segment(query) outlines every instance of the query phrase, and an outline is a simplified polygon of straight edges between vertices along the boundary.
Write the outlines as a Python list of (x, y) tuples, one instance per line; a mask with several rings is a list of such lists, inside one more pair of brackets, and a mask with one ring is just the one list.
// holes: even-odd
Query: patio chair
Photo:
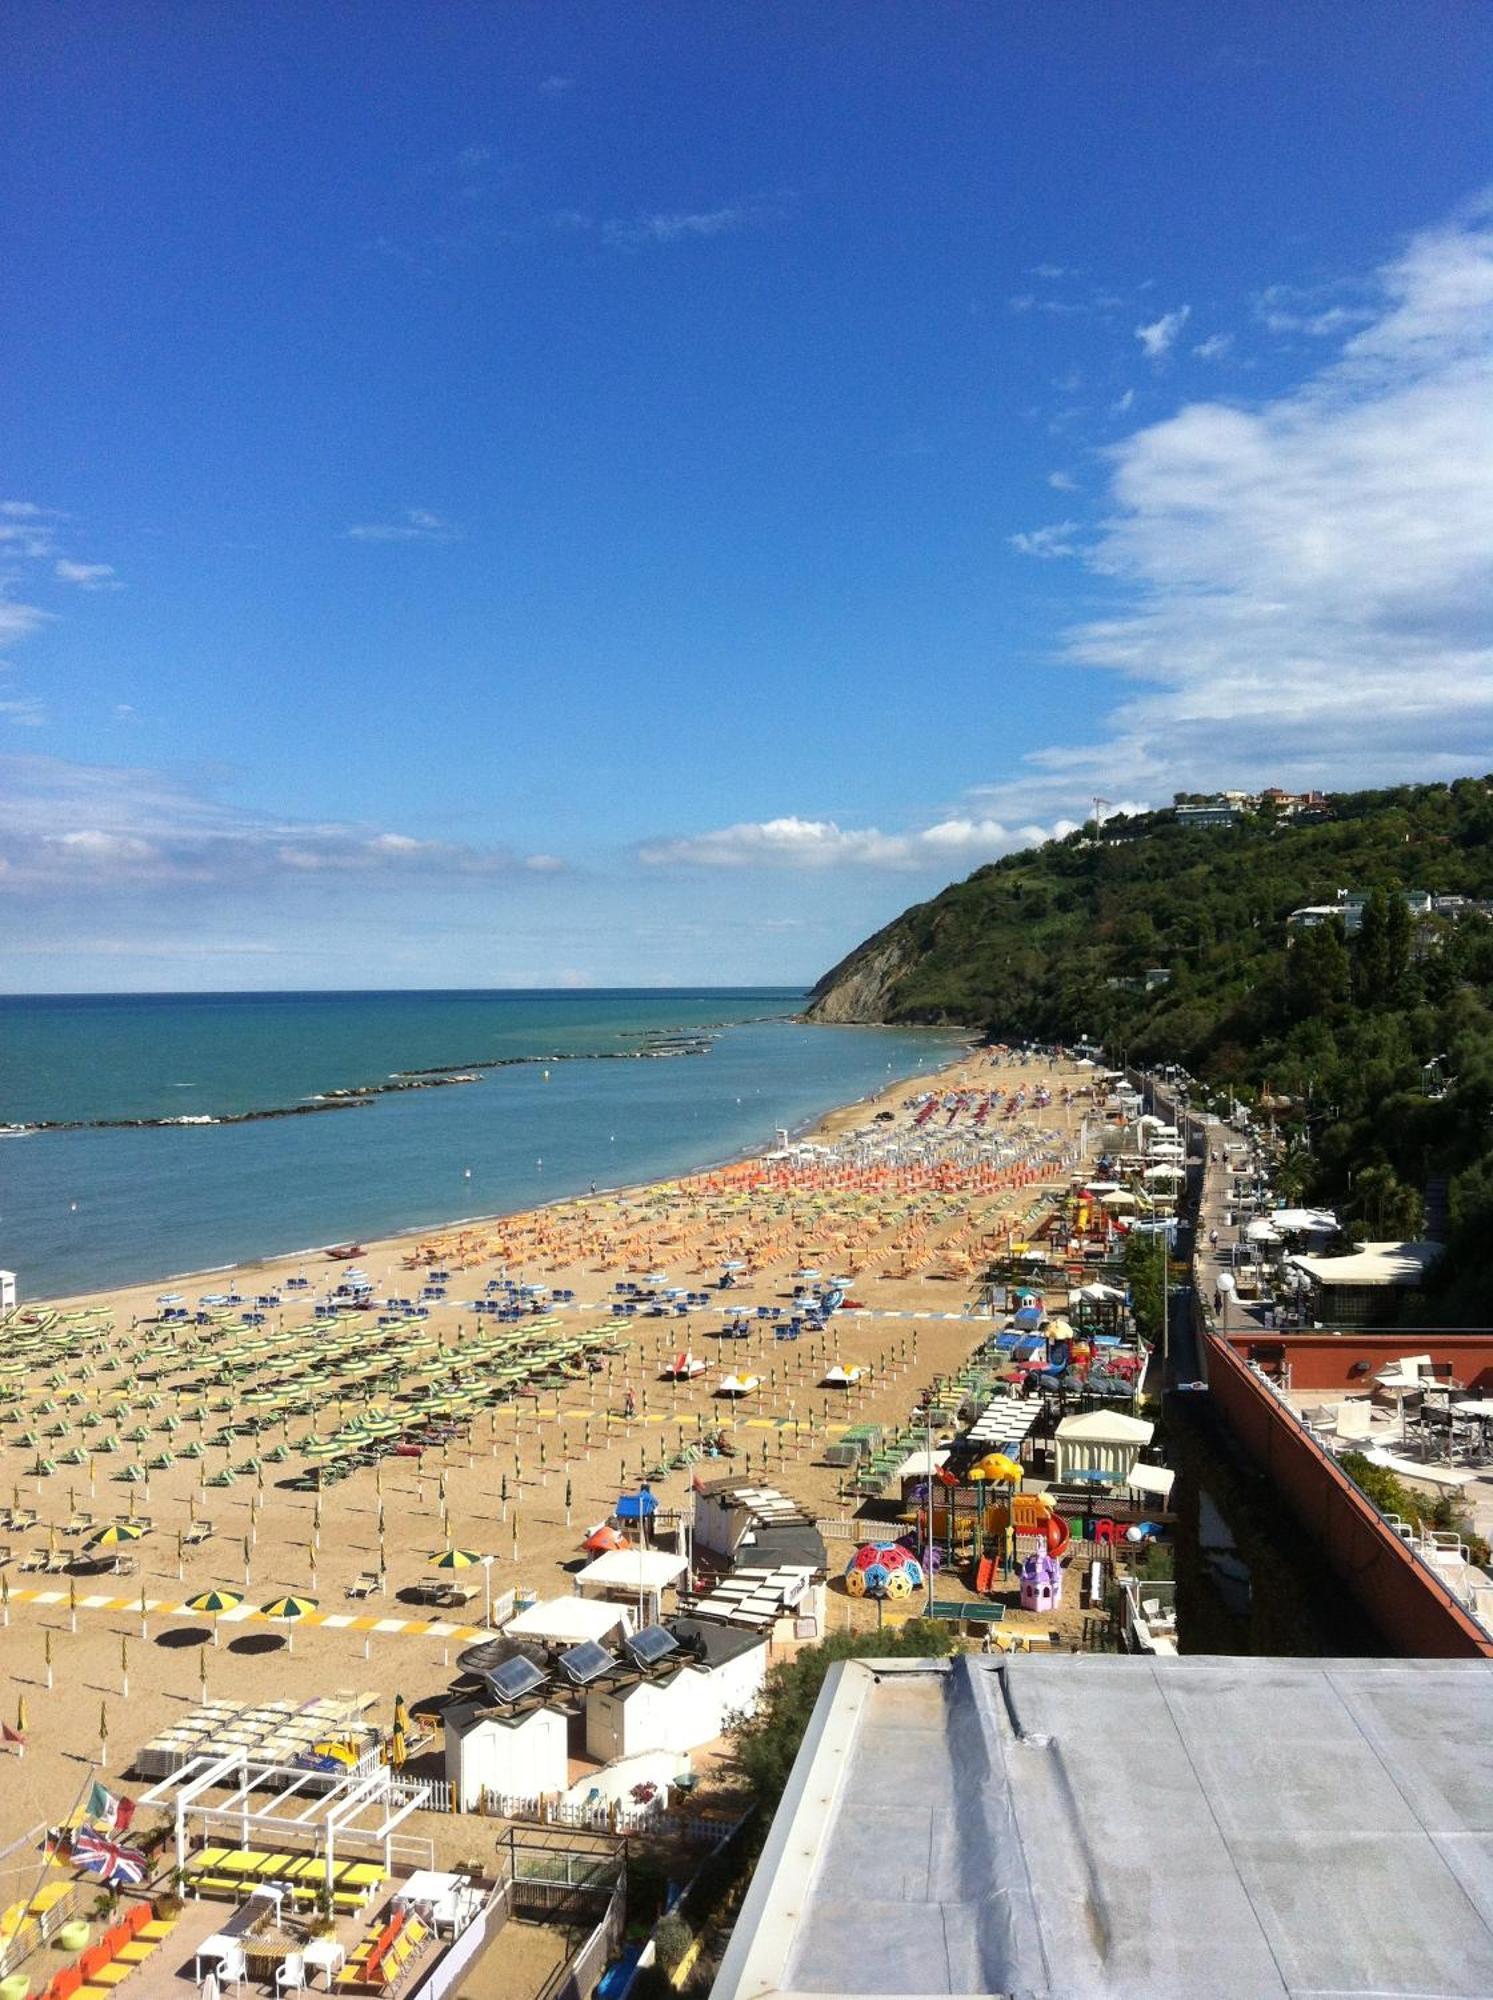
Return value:
[(306, 1989), (307, 1982), (303, 1955), (298, 1951), (289, 1954), (284, 1961), (275, 1968), (275, 1984), (277, 1992)]

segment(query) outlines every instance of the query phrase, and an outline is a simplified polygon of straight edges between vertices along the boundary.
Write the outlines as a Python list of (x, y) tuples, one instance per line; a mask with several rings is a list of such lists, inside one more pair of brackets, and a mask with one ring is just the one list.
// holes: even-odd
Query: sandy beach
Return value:
[[(4, 1528), (6, 1724), (25, 1718), (25, 1754), (4, 1764), (0, 1846), (69, 1812), (101, 1756), (116, 1787), (140, 1745), (208, 1694), (240, 1702), (366, 1691), (373, 1719), (387, 1724), (396, 1692), (416, 1706), (447, 1686), (449, 1666), (484, 1612), (481, 1590), (463, 1613), (434, 1612), (409, 1599), (437, 1576), (430, 1559), (450, 1545), (492, 1557), (491, 1590), (567, 1591), (584, 1535), (646, 1474), (665, 1509), (686, 1504), (697, 1465), (658, 1469), (716, 1430), (728, 1433), (731, 1456), (700, 1461), (707, 1471), (762, 1474), (820, 1517), (848, 1512), (823, 1446), (849, 1423), (903, 1421), (932, 1377), (958, 1368), (991, 1324), (966, 1315), (984, 1264), (1021, 1238), (1033, 1207), (1074, 1172), (1082, 1105), (1065, 1101), (1085, 1080), (1076, 1070), (968, 1049), (942, 1070), (835, 1112), (790, 1150), (670, 1182), (363, 1246), (359, 1258), (380, 1309), (312, 1319), (346, 1267), (312, 1254), (169, 1286), (194, 1308), (201, 1293), (278, 1297), (257, 1327), (223, 1307), (211, 1327), (160, 1325), (162, 1281), (48, 1305), (49, 1346), (18, 1348), (14, 1325), (0, 1348), (0, 1498), (26, 1524)], [(460, 1434), (418, 1457), (388, 1456), (317, 1493), (288, 1484), (312, 1468), (301, 1447), (377, 1410), (411, 1421), (405, 1396), (454, 1391)], [(803, 1269), (850, 1277), (849, 1301), (823, 1334), (779, 1343), (766, 1319), (743, 1341), (722, 1341), (723, 1307), (787, 1306)], [(151, 1530), (121, 1550), (127, 1574), (38, 1573), (25, 1562), (81, 1556), (92, 1532), (132, 1516)], [(655, 1275), (712, 1303), (682, 1316), (613, 1318), (615, 1286)], [(544, 1319), (498, 1324), (472, 1306), (507, 1281), (574, 1295)], [(546, 1338), (570, 1349), (541, 1382), (497, 1402), (496, 1363)], [(433, 1270), (450, 1274), (423, 1322), (384, 1311), (387, 1298), (417, 1298)], [(288, 1591), (317, 1601), (290, 1634), (257, 1610)], [(919, 1112), (931, 1088), (987, 1101), (976, 1135), (970, 1113)], [(177, 1608), (215, 1586), (244, 1596), (219, 1623)], [(708, 1364), (698, 1380), (664, 1381), (663, 1367), (686, 1349)], [(729, 1371), (761, 1377), (753, 1394), (726, 1403), (716, 1386)], [(383, 1546), (384, 1591), (363, 1600), (348, 1594), (361, 1574), (378, 1570)], [(820, 1386), (827, 1367), (863, 1371), (850, 1390)], [(713, 1289), (726, 1266), (737, 1266), (732, 1291)], [(834, 1597), (834, 1619), (867, 1609)], [(399, 1372), (369, 1380), (392, 1352)]]

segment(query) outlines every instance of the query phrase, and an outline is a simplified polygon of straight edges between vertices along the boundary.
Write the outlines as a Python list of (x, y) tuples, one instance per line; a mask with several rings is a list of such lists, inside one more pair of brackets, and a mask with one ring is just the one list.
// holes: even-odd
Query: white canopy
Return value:
[(1325, 1234), (1337, 1231), (1340, 1226), (1338, 1217), (1333, 1211), (1301, 1208), (1283, 1208), (1272, 1212), (1268, 1219), (1277, 1230), (1293, 1233), (1298, 1232)]
[(1336, 1257), (1295, 1256), (1291, 1262), (1319, 1284), (1373, 1287), (1411, 1287), (1419, 1284), (1442, 1253), (1442, 1245), (1427, 1241), (1381, 1241), (1364, 1243), (1357, 1253)]
[(1082, 1285), (1072, 1294), (1073, 1298), (1095, 1302), (1124, 1300), (1124, 1290), (1095, 1281), (1088, 1284)]
[(504, 1637), (530, 1637), (564, 1645), (573, 1645), (588, 1640), (600, 1642), (620, 1626), (630, 1630), (625, 1607), (599, 1600), (569, 1596), (542, 1601), (511, 1619), (504, 1629)]
[(1125, 1481), (1125, 1485), (1135, 1492), (1157, 1498), (1164, 1501), (1170, 1497), (1176, 1474), (1172, 1468), (1140, 1463), (1135, 1463)]
[(904, 1459), (894, 1475), (895, 1481), (902, 1482), (912, 1479), (924, 1479), (947, 1462), (949, 1455), (948, 1451), (935, 1449), (931, 1454), (925, 1450), (916, 1451)]
[(614, 1549), (601, 1554), (579, 1571), (576, 1581), (583, 1590), (588, 1587), (624, 1590), (634, 1594), (640, 1591), (655, 1593), (672, 1585), (686, 1572), (688, 1566), (685, 1557), (666, 1550)]
[(1120, 1413), (1100, 1410), (1066, 1417), (1057, 1425), (1056, 1438), (1064, 1442), (1131, 1444), (1143, 1447), (1151, 1442), (1155, 1427), (1153, 1423)]

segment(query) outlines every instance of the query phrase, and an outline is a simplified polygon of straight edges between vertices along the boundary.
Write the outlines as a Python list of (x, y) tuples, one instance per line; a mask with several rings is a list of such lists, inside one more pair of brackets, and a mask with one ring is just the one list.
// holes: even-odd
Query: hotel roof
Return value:
[(711, 2000), (756, 2000), (769, 1994), (1020, 1994), (1024, 2000), (1284, 1996), (1488, 1995), (1493, 1992), (1493, 1661), (964, 1656), (948, 1661), (846, 1662), (831, 1670), (717, 1978)]

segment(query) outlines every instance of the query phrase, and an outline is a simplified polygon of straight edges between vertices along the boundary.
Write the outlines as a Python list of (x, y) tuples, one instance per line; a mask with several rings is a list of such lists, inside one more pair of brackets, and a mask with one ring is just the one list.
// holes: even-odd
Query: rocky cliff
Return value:
[(891, 1018), (896, 984), (917, 958), (916, 949), (901, 918), (859, 946), (822, 978), (813, 989), (806, 1013), (809, 1019), (826, 1023), (881, 1023)]

